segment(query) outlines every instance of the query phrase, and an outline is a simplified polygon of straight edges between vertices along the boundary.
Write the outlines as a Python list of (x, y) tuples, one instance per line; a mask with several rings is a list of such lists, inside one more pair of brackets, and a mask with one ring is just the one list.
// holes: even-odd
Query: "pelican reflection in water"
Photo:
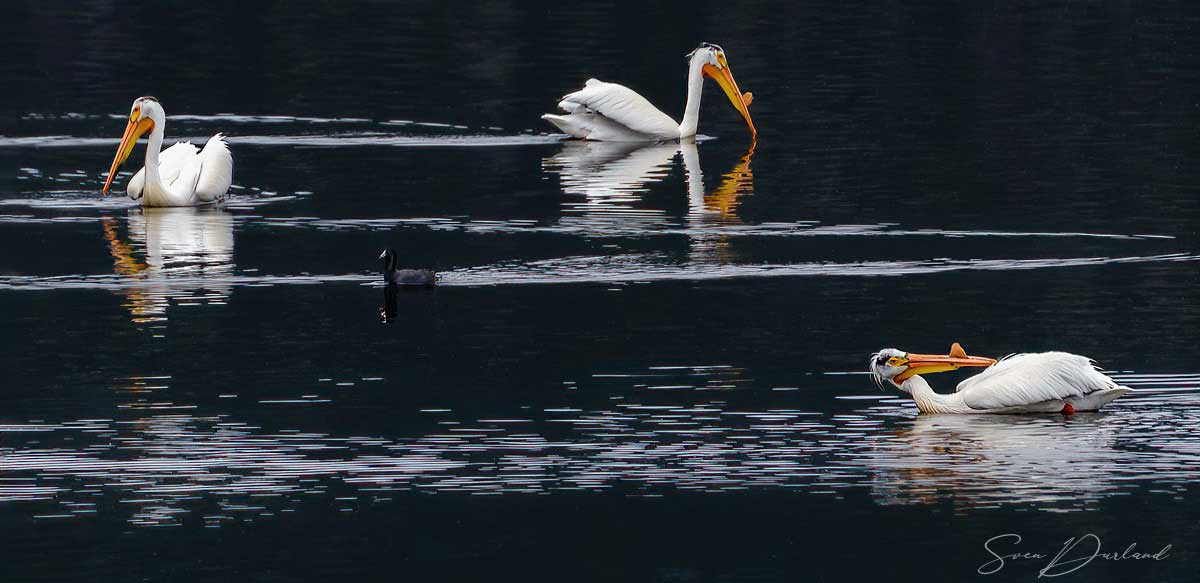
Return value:
[(650, 185), (662, 181), (670, 175), (674, 160), (681, 146), (675, 143), (645, 144), (615, 142), (566, 142), (558, 153), (543, 161), (543, 169), (558, 173), (564, 194), (572, 196), (562, 203), (566, 214), (559, 224), (600, 235), (623, 231), (660, 227), (668, 223), (667, 213), (663, 209), (642, 208), (642, 194), (649, 190)]
[(645, 208), (643, 197), (654, 184), (665, 181), (672, 173), (677, 155), (683, 160), (688, 206), (684, 229), (693, 243), (691, 261), (696, 262), (727, 262), (728, 235), (713, 227), (740, 225), (737, 208), (742, 197), (753, 192), (753, 174), (749, 164), (754, 151), (753, 145), (711, 191), (706, 189), (697, 146), (694, 142), (652, 144), (648, 145), (614, 142), (584, 142), (565, 142), (561, 151), (543, 161), (543, 169), (559, 174), (563, 193), (577, 197), (564, 202), (565, 215), (559, 225), (598, 235), (641, 234), (648, 230), (660, 231), (679, 227), (664, 209)]
[(871, 440), (867, 451), (852, 450), (845, 453), (853, 466), (866, 462), (872, 476), (871, 487), (876, 498), (887, 504), (929, 503), (945, 498), (967, 507), (999, 503), (1029, 503), (1041, 505), (1083, 504), (1103, 497), (1121, 486), (1123, 473), (1135, 470), (1127, 465), (1133, 454), (1118, 447), (1117, 427), (1097, 413), (1080, 413), (1068, 421), (1055, 417), (942, 415), (938, 416), (918, 416), (885, 438)]
[(126, 304), (135, 323), (165, 322), (167, 309), (172, 301), (185, 305), (203, 302), (211, 304), (224, 302), (231, 292), (231, 283), (227, 280), (234, 272), (233, 251), (233, 215), (219, 208), (178, 207), (131, 209), (127, 217), (127, 240), (121, 237), (117, 218), (105, 218), (102, 224), (109, 251), (113, 258), (115, 272), (122, 277), (121, 287), (127, 299)]
[(716, 188), (706, 192), (698, 152), (695, 146), (680, 149), (687, 176), (689, 203), (688, 221), (691, 244), (691, 261), (701, 263), (732, 263), (729, 243), (730, 235), (708, 228), (714, 226), (730, 226), (743, 224), (737, 214), (737, 208), (743, 195), (754, 192), (753, 173), (749, 165), (754, 152), (754, 143), (732, 170), (722, 176)]

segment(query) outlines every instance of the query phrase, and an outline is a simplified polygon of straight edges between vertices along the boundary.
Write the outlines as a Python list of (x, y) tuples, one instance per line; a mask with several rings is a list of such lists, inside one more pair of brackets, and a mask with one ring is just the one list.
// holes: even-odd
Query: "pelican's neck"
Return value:
[(159, 156), (165, 133), (165, 116), (155, 112), (151, 112), (150, 116), (155, 123), (149, 139), (145, 156), (145, 166), (146, 186), (154, 185), (156, 189), (161, 188), (161, 183), (159, 171)]
[(693, 137), (697, 133), (699, 111), (703, 86), (703, 77), (702, 73), (703, 59), (695, 55), (689, 62), (689, 72), (687, 84), (687, 95), (684, 115), (679, 126), (681, 138)]
[(961, 412), (954, 402), (955, 395), (942, 395), (934, 391), (925, 379), (918, 375), (914, 375), (903, 382), (901, 388), (910, 393), (920, 412), (926, 414), (949, 413)]

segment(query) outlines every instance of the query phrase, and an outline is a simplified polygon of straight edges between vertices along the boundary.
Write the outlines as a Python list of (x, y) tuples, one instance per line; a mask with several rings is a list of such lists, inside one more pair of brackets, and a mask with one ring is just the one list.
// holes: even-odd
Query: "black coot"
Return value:
[(393, 249), (389, 248), (383, 251), (379, 258), (384, 264), (384, 282), (389, 285), (413, 287), (433, 287), (436, 282), (436, 274), (431, 270), (396, 269), (397, 255)]

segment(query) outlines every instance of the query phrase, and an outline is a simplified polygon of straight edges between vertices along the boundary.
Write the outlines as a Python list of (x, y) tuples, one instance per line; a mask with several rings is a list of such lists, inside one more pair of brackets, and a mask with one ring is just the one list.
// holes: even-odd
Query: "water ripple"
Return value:
[[(960, 260), (945, 259), (900, 261), (826, 262), (745, 265), (698, 263), (672, 264), (669, 257), (658, 254), (632, 254), (570, 257), (540, 261), (503, 263), (439, 272), (440, 286), (480, 286), (526, 284), (635, 283), (678, 280), (691, 281), (757, 277), (788, 277), (809, 276), (863, 277), (921, 275), (973, 270), (984, 271), (1003, 271), (1101, 266), (1105, 265), (1200, 261), (1200, 255), (1179, 253), (1147, 256), (1028, 259)], [(62, 289), (102, 289), (115, 290), (138, 289), (152, 284), (166, 288), (186, 289), (209, 286), (233, 287), (238, 286), (303, 285), (327, 283), (379, 283), (377, 273), (341, 274), (268, 275), (260, 274), (204, 275), (186, 274), (135, 278), (120, 274), (45, 276), (0, 275), (0, 289), (37, 290)]]
[[(422, 410), (442, 428), (414, 437), (342, 436), (287, 430), (268, 432), (221, 414), (207, 415), (165, 399), (169, 378), (133, 377), (125, 388), (134, 401), (120, 408), (138, 417), (2, 425), (4, 480), (0, 482), (0, 503), (27, 502), (39, 518), (77, 518), (103, 512), (125, 512), (131, 525), (176, 525), (185, 516), (199, 512), (208, 526), (271, 517), (316, 496), (348, 511), (389, 500), (397, 492), (491, 495), (538, 494), (559, 491), (603, 492), (618, 487), (632, 496), (679, 489), (707, 492), (779, 488), (836, 496), (863, 489), (883, 504), (919, 504), (946, 500), (962, 506), (1026, 505), (1053, 511), (1085, 511), (1100, 498), (1140, 487), (1177, 492), (1200, 477), (1200, 443), (1188, 429), (1200, 421), (1200, 374), (1117, 375), (1121, 383), (1140, 384), (1138, 392), (1114, 404), (1103, 414), (1079, 414), (1069, 419), (1056, 416), (919, 416), (905, 399), (857, 400), (855, 408), (832, 413), (791, 408), (743, 409), (722, 400), (703, 397), (687, 404), (630, 402), (644, 391), (668, 388), (704, 396), (703, 390), (749, 383), (739, 367), (720, 364), (664, 367), (595, 375), (597, 382), (613, 384), (626, 394), (608, 408), (545, 407), (517, 417), (463, 418), (450, 408)], [(295, 407), (303, 399), (264, 400), (266, 407)]]
[[(961, 238), (1074, 238), (1117, 240), (1175, 240), (1171, 235), (1071, 232), (963, 230), (926, 228), (922, 229), (907, 229), (895, 223), (822, 225), (817, 221), (769, 222), (754, 224), (714, 224), (698, 225), (672, 221), (662, 210), (626, 209), (621, 216), (608, 216), (602, 225), (569, 221), (559, 224), (548, 224), (528, 219), (498, 220), (474, 220), (450, 217), (435, 217), (342, 219), (307, 217), (258, 217), (245, 219), (247, 223), (277, 227), (310, 228), (325, 230), (384, 230), (402, 227), (424, 227), (435, 230), (457, 230), (480, 234), (511, 234), (526, 233), (581, 234), (596, 237), (692, 236), (701, 235), (775, 237), (936, 237)], [(607, 209), (614, 213), (620, 212), (619, 206)], [(653, 220), (637, 220), (639, 215)]]
[[(561, 142), (565, 136), (540, 134), (494, 135), (417, 135), (378, 132), (349, 132), (306, 135), (229, 135), (226, 139), (232, 146), (243, 145), (268, 146), (317, 146), (340, 147), (363, 146), (431, 147), (477, 147), (522, 146), (554, 144)], [(89, 147), (116, 147), (121, 141), (117, 138), (83, 137), (60, 135), (59, 136), (0, 137), (0, 148)], [(195, 136), (172, 136), (169, 141), (189, 141), (200, 144), (205, 143), (210, 136), (199, 135)]]

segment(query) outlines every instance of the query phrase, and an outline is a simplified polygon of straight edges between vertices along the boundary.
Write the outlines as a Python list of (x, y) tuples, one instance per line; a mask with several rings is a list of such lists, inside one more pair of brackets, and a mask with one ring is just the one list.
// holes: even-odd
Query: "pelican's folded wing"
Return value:
[[(197, 148), (189, 142), (181, 141), (162, 151), (159, 155), (159, 170), (161, 183), (170, 185), (178, 178), (181, 171), (198, 152)], [(141, 168), (130, 180), (127, 185), (128, 196), (133, 199), (138, 199), (142, 197), (145, 180), (145, 168)]]
[(211, 138), (197, 157), (201, 165), (196, 171), (194, 191), (197, 199), (201, 202), (210, 202), (220, 199), (225, 196), (231, 184), (232, 179), (233, 163), (231, 154), (222, 134), (218, 133)]
[(1090, 358), (1063, 352), (1045, 352), (1047, 353), (1017, 354), (1006, 358), (977, 375), (959, 383), (956, 391), (962, 394), (964, 403), (974, 409), (998, 409), (1084, 396), (1092, 393), (1120, 387), (1115, 381), (1099, 371)]
[(571, 113), (595, 112), (633, 131), (662, 139), (675, 139), (679, 137), (679, 124), (655, 107), (646, 99), (634, 91), (622, 85), (589, 79), (583, 89), (564, 96), (558, 106), (564, 111)]

